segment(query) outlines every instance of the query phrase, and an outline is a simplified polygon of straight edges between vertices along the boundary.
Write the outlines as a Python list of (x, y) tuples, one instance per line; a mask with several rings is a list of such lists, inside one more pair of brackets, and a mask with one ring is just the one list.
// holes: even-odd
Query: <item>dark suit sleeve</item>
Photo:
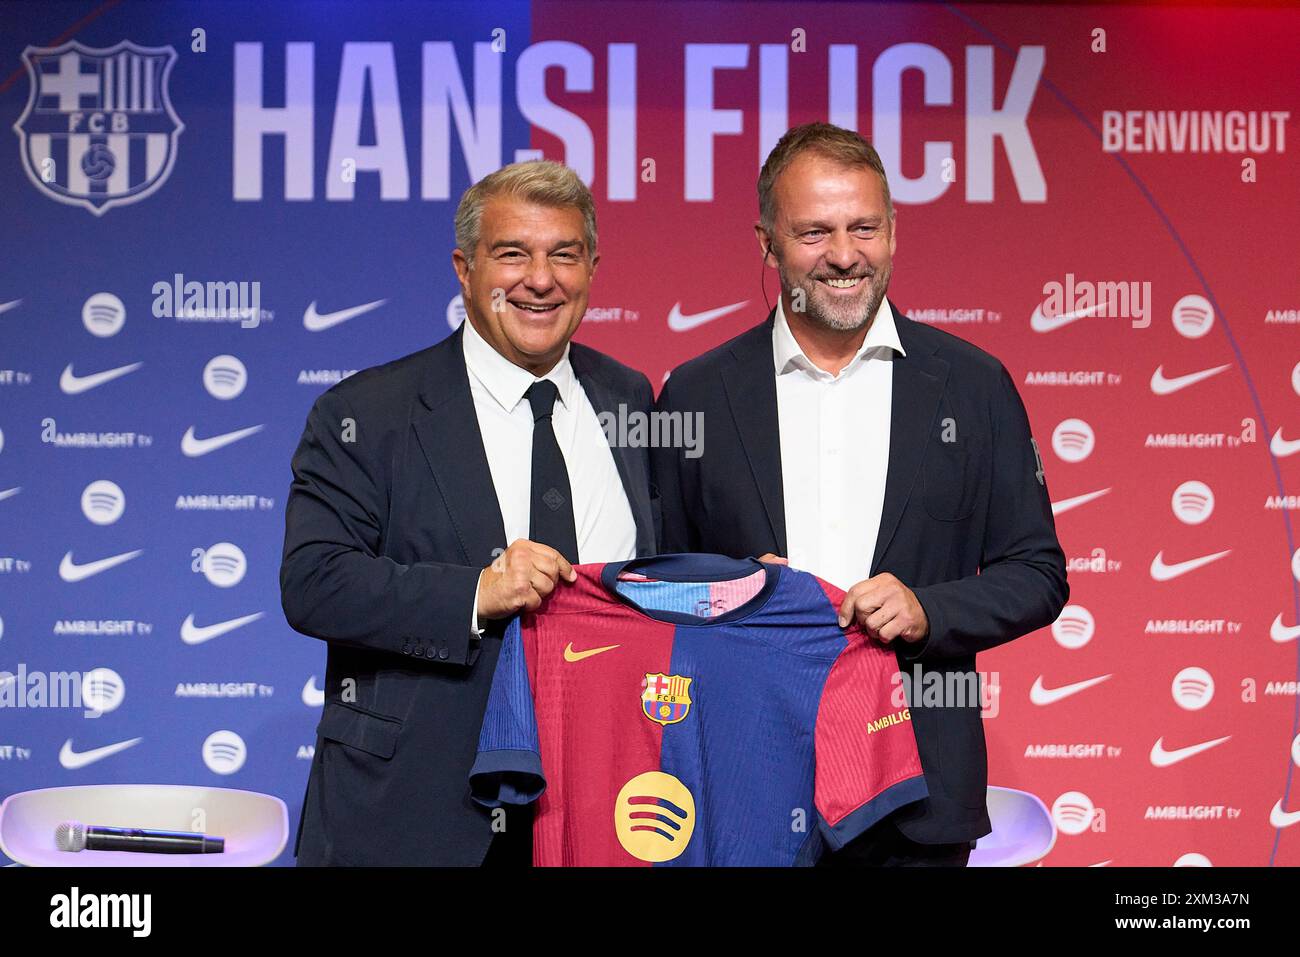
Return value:
[(1056, 536), (1049, 498), (1032, 440), (1027, 413), (1009, 374), (1003, 366), (992, 399), (992, 485), (978, 575), (913, 589), (930, 622), (930, 634), (919, 647), (902, 652), (907, 660), (930, 660), (965, 656), (994, 647), (1053, 622), (1069, 597), (1064, 556)]
[[(697, 550), (697, 541), (688, 512), (683, 484), (685, 477), (683, 473), (685, 465), (684, 448), (656, 447), (651, 450), (653, 479), (659, 493), (661, 517), (659, 533), (660, 553), (667, 554), (692, 552)], [(671, 375), (661, 391), (655, 409), (660, 413), (685, 412), (674, 405), (673, 381)]]
[[(402, 565), (380, 554), (387, 511), (387, 479), (376, 461), (375, 450), (367, 445), (365, 423), (358, 420), (336, 389), (322, 395), (313, 407), (291, 465), (294, 477), (286, 506), (286, 534), (280, 574), (282, 605), (288, 623), (300, 633), (332, 642), (423, 657), (444, 664), (471, 664), (478, 654), (478, 640), (471, 640), (470, 620), (480, 568), (432, 562)], [(345, 418), (356, 422), (354, 441), (344, 441)]]

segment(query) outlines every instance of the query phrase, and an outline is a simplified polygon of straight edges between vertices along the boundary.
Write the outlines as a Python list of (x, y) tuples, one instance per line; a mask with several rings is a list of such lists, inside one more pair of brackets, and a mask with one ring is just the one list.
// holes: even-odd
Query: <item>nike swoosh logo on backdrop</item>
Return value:
[(1300, 625), (1292, 627), (1284, 626), (1281, 613), (1274, 620), (1270, 629), (1270, 636), (1272, 641), (1279, 644), (1293, 641), (1300, 637)]
[(303, 322), (305, 328), (309, 331), (318, 332), (335, 326), (385, 305), (387, 300), (383, 299), (350, 308), (322, 314), (317, 312), (317, 305), (315, 301), (311, 302), (304, 313)]
[(564, 660), (567, 662), (575, 662), (621, 647), (618, 645), (607, 646), (580, 651), (574, 651), (571, 641), (564, 650)]
[(1152, 765), (1156, 767), (1168, 767), (1208, 750), (1230, 739), (1231, 735), (1172, 750), (1166, 750), (1163, 745), (1163, 737), (1158, 738), (1151, 750), (1150, 759)]
[(79, 753), (73, 750), (71, 738), (66, 740), (59, 753), (59, 761), (63, 768), (70, 770), (76, 770), (126, 750), (144, 740), (140, 737), (131, 739)]
[(1292, 440), (1285, 440), (1282, 436), (1282, 430), (1280, 427), (1272, 438), (1270, 445), (1270, 450), (1274, 456), (1281, 457), (1286, 457), (1300, 451), (1300, 439)]
[(197, 645), (218, 637), (252, 622), (264, 617), (264, 613), (260, 612), (206, 626), (195, 626), (193, 613), (186, 617), (181, 627), (181, 640), (188, 645)]
[(1276, 828), (1285, 828), (1300, 823), (1300, 810), (1289, 812), (1285, 812), (1282, 808), (1282, 803), (1280, 799), (1272, 808), (1269, 818), (1270, 825)]
[(73, 365), (69, 364), (63, 371), (60, 378), (60, 388), (62, 392), (68, 395), (80, 394), (135, 371), (143, 366), (143, 362), (137, 362), (132, 364), (78, 377), (73, 371)]
[(19, 299), (4, 303), (0, 303), (0, 315), (20, 305), (23, 300)]
[(1050, 689), (1044, 688), (1042, 676), (1037, 677), (1030, 691), (1030, 699), (1033, 704), (1043, 706), (1051, 704), (1101, 683), (1110, 678), (1112, 674), (1108, 674)]
[(72, 560), (72, 552), (67, 552), (61, 561), (59, 568), (59, 575), (62, 580), (69, 583), (78, 582), (129, 561), (142, 554), (142, 550), (135, 550), (114, 556), (82, 564), (78, 564)]
[(1151, 378), (1151, 391), (1157, 395), (1168, 395), (1207, 379), (1229, 368), (1231, 364), (1225, 364), (1219, 366), (1171, 378), (1166, 378), (1163, 373), (1163, 365), (1157, 367)]
[(193, 425), (188, 429), (182, 438), (181, 445), (182, 452), (188, 457), (197, 457), (205, 455), (261, 431), (265, 426), (262, 424), (199, 440), (195, 435)]
[(1051, 317), (1047, 317), (1042, 311), (1042, 304), (1036, 306), (1030, 320), (1032, 330), (1039, 333), (1051, 332), (1079, 319), (1087, 317), (1106, 303), (1100, 302), (1091, 307)]
[(310, 707), (318, 707), (323, 706), (325, 699), (325, 694), (323, 690), (316, 687), (315, 682), (315, 677), (313, 674), (305, 685), (302, 692), (302, 700), (304, 704)]
[(1052, 515), (1058, 515), (1096, 499), (1108, 493), (1112, 488), (1103, 489), (1051, 503)]
[(726, 306), (702, 312), (686, 315), (681, 312), (681, 302), (675, 303), (668, 315), (668, 327), (675, 332), (684, 332), (698, 327), (736, 311), (747, 305), (748, 301), (742, 301)]
[(1172, 564), (1166, 564), (1163, 559), (1163, 549), (1152, 560), (1150, 568), (1150, 576), (1157, 581), (1167, 581), (1188, 573), (1216, 561), (1229, 554), (1232, 550), (1227, 550)]
[(12, 497), (21, 492), (22, 487), (15, 487), (5, 490), (0, 490), (0, 502), (8, 498)]

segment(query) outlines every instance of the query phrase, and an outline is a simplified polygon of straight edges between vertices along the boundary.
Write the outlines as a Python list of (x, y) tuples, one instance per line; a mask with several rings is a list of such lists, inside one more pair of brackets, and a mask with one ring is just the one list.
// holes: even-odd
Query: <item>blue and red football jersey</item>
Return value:
[(536, 865), (810, 865), (895, 809), (928, 795), (894, 653), (836, 621), (842, 592), (812, 575), (783, 566), (709, 555), (672, 555), (603, 565), (577, 566), (577, 582), (561, 583), (538, 612), (517, 617), (505, 632), (470, 780), (473, 798), (488, 807), (536, 801), (533, 859)]

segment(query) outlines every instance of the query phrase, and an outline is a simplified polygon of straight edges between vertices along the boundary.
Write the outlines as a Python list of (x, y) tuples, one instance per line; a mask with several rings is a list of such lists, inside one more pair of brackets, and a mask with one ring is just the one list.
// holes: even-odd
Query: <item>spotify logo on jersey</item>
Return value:
[(619, 842), (628, 853), (639, 860), (655, 863), (669, 861), (681, 855), (690, 841), (696, 822), (695, 804), (692, 794), (675, 776), (659, 771), (650, 771), (636, 776), (627, 782), (620, 791), (615, 802), (614, 823)]

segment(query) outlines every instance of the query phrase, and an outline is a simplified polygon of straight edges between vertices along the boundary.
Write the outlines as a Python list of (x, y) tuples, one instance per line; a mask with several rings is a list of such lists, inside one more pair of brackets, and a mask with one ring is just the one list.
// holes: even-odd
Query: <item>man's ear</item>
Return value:
[(761, 223), (756, 223), (754, 226), (755, 235), (764, 259), (765, 264), (771, 256), (773, 256), (771, 247), (772, 239), (770, 235), (764, 228)]
[(452, 259), (453, 265), (462, 289), (462, 296), (467, 302), (469, 295), (469, 265), (468, 261), (463, 253), (458, 247), (452, 250)]

